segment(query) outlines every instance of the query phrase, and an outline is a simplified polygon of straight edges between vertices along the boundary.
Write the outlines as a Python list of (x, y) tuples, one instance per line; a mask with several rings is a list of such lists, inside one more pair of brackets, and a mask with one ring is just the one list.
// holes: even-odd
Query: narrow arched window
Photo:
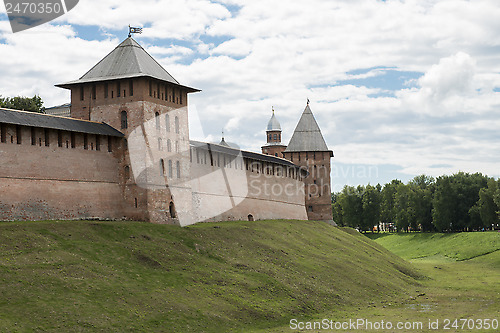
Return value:
[(158, 138), (158, 150), (161, 151), (163, 150), (162, 143), (162, 138)]
[(125, 111), (121, 111), (121, 129), (127, 129), (128, 127), (127, 112)]
[(168, 175), (171, 179), (173, 176), (173, 167), (172, 160), (169, 160), (168, 163)]
[(156, 112), (155, 115), (156, 129), (159, 130), (160, 128), (160, 121), (159, 112)]
[(170, 152), (172, 151), (171, 142), (171, 140), (169, 139), (167, 139), (167, 151)]
[(176, 168), (177, 178), (180, 178), (181, 176), (180, 163), (178, 160), (176, 163)]
[(170, 132), (170, 125), (169, 116), (167, 113), (165, 116), (165, 120), (166, 132)]
[(160, 176), (164, 176), (165, 172), (164, 160), (162, 159), (160, 159)]
[(128, 180), (130, 177), (130, 170), (129, 166), (125, 166), (124, 171), (125, 180)]
[(176, 115), (175, 120), (175, 131), (178, 135), (179, 131), (179, 119)]

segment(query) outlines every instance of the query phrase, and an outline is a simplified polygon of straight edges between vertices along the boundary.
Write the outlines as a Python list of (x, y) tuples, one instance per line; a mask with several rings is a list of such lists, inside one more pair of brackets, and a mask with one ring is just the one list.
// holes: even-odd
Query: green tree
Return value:
[(342, 206), (340, 201), (341, 193), (332, 193), (332, 204), (333, 218), (335, 223), (339, 226), (345, 226), (343, 219), (343, 217)]
[(373, 230), (374, 226), (379, 225), (380, 217), (380, 203), (381, 201), (380, 184), (377, 188), (371, 185), (367, 185), (364, 189), (362, 196), (362, 213), (363, 217), (362, 222), (362, 230)]
[(362, 194), (363, 190), (364, 190), (362, 186), (354, 187), (345, 185), (343, 189), (340, 196), (340, 204), (342, 208), (343, 219), (343, 223), (347, 226), (361, 229), (362, 225), (363, 215)]
[[(494, 224), (498, 223), (498, 217), (497, 213), (498, 209), (497, 203), (495, 201), (495, 196), (499, 190), (497, 181), (493, 179), (489, 179), (487, 188), (481, 188), (479, 192), (479, 199), (475, 206), (471, 208), (470, 214), (475, 214), (474, 222), (471, 226), (475, 229), (487, 228), (491, 228)], [(479, 219), (476, 217), (479, 216)]]
[(479, 199), (479, 193), (480, 189), (486, 187), (488, 178), (479, 173), (471, 174), (460, 172), (451, 176), (441, 176), (436, 181), (436, 186), (433, 201), (433, 221), (434, 225), (438, 231), (459, 231), (473, 228), (473, 220), (470, 213), (471, 208), (476, 204)]
[(380, 223), (395, 223), (395, 216), (396, 212), (395, 205), (395, 195), (397, 190), (397, 186), (403, 182), (396, 180), (392, 180), (391, 183), (385, 184), (381, 192), (381, 200)]
[(496, 193), (494, 197), (494, 200), (497, 206), (497, 213), (499, 220), (500, 218), (500, 179), (498, 179), (497, 182), (497, 189)]
[(416, 176), (416, 177), (409, 182), (410, 191), (409, 206), (411, 207), (412, 215), (412, 219), (410, 222), (410, 226), (414, 229), (420, 229), (423, 231), (431, 231), (435, 229), (432, 223), (432, 201), (435, 184), (435, 178), (424, 175)]
[(408, 231), (413, 214), (412, 206), (411, 208), (410, 203), (410, 197), (411, 195), (410, 186), (400, 183), (402, 184), (397, 185), (396, 190), (394, 203), (395, 207), (395, 223), (398, 230)]
[(43, 102), (40, 96), (36, 95), (31, 98), (19, 96), (10, 98), (11, 97), (4, 97), (6, 98), (0, 96), (0, 107), (12, 109), (28, 111), (42, 113), (44, 112)]

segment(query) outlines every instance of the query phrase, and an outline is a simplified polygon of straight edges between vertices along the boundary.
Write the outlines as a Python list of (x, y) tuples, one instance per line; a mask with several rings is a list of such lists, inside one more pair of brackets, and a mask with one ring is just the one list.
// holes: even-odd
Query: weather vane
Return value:
[(144, 28), (138, 27), (131, 27), (129, 24), (129, 32), (128, 37), (131, 37), (132, 32), (133, 33), (142, 34), (142, 29)]

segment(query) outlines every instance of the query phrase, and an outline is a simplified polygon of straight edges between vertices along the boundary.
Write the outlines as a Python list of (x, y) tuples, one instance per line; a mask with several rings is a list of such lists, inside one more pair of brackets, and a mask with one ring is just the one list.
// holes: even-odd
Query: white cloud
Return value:
[[(259, 151), (265, 140), (264, 131), (273, 105), (282, 126), (284, 142), (289, 139), (308, 98), (327, 142), (336, 152), (334, 162), (399, 165), (408, 174), (447, 172), (462, 170), (481, 171), (493, 175), (500, 160), (497, 156), (499, 136), (494, 130), (499, 124), (500, 93), (492, 91), (500, 86), (500, 63), (497, 58), (500, 47), (500, 8), (496, 0), (403, 0), (309, 1), (289, 0), (285, 2), (222, 0), (129, 1), (104, 0), (100, 1), (81, 1), (76, 8), (53, 24), (48, 24), (17, 34), (11, 34), (8, 23), (0, 20), (0, 95), (41, 94), (48, 105), (68, 102), (68, 92), (52, 86), (57, 83), (78, 78), (115, 47), (125, 36), (113, 37), (117, 30), (123, 31), (128, 24), (146, 27), (143, 34), (135, 37), (179, 82), (204, 90), (190, 97), (190, 103), (196, 105), (206, 137), (219, 141), (221, 128), (226, 128), (226, 140), (239, 143), (243, 148)], [(424, 74), (407, 88), (390, 92), (394, 97), (376, 97), (387, 89), (337, 83), (347, 79), (384, 80), (383, 69), (377, 69), (354, 75), (348, 73), (354, 70), (387, 67), (397, 71), (415, 71)], [(70, 24), (98, 26), (102, 34), (98, 40), (84, 40)], [(224, 4), (239, 6), (239, 10), (230, 12)], [(183, 61), (187, 57), (194, 60), (190, 64)]]

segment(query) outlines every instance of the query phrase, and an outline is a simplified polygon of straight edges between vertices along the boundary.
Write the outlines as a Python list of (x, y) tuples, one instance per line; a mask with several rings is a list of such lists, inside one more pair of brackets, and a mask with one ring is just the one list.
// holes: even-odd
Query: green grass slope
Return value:
[(399, 256), (409, 260), (423, 258), (428, 258), (436, 256), (441, 256), (450, 260), (457, 261), (468, 260), (495, 252), (500, 250), (500, 232), (489, 231), (491, 232), (471, 232), (444, 234), (445, 233), (404, 233), (390, 234), (386, 233), (378, 234), (365, 234), (370, 238), (374, 239), (379, 244), (383, 246)]
[[(500, 319), (500, 232), (471, 232), (467, 233), (441, 234), (433, 233), (387, 234), (366, 234), (371, 238), (391, 251), (410, 261), (427, 279), (422, 280), (421, 291), (424, 296), (415, 298), (402, 306), (394, 306), (382, 310), (374, 309), (362, 312), (361, 316), (382, 316), (386, 320), (393, 321), (408, 320), (426, 323), (430, 320), (440, 322), (439, 331), (447, 331), (444, 325), (447, 320), (471, 323), (476, 323), (470, 327), (456, 329), (450, 326), (451, 332), (460, 332), (466, 330), (478, 332), (498, 332), (498, 327), (487, 329), (479, 327), (480, 322), (496, 320), (497, 326)], [(425, 326), (423, 332), (437, 332)], [(414, 330), (401, 330), (400, 332), (414, 332)]]
[(77, 331), (156, 332), (214, 332), (251, 330), (284, 325), (293, 317), (311, 318), (317, 314), (336, 309), (358, 308), (389, 299), (408, 297), (409, 289), (415, 286), (417, 273), (403, 260), (358, 233), (319, 222), (284, 221), (234, 222), (202, 224), (184, 228), (136, 222), (16, 222), (0, 223), (0, 331), (42, 331), (73, 332)]

